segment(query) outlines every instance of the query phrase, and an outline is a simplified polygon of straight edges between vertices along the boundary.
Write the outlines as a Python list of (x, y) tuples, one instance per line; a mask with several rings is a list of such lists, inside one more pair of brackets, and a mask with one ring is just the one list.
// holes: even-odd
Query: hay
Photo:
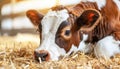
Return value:
[(75, 54), (73, 54), (69, 57), (62, 59), (58, 61), (52, 61), (44, 62), (40, 64), (40, 63), (34, 60), (33, 53), (34, 49), (37, 48), (38, 44), (34, 42), (28, 41), (24, 42), (20, 42), (13, 40), (16, 38), (14, 37), (0, 37), (0, 69), (120, 69), (120, 55), (116, 55), (115, 57), (111, 59), (106, 61), (107, 60), (102, 59), (98, 59), (94, 57), (93, 53), (91, 54), (86, 55), (80, 52), (78, 52)]

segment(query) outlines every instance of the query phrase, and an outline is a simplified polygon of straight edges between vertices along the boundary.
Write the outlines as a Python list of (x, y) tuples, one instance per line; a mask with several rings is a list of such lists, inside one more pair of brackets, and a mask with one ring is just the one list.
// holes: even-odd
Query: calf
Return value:
[(117, 53), (120, 53), (119, 45), (120, 43), (120, 12), (119, 14), (120, 6), (120, 1), (118, 0), (101, 0), (100, 2), (97, 0), (82, 0), (81, 2), (72, 8), (68, 8), (61, 6), (52, 8), (46, 15), (43, 15), (39, 13), (35, 10), (28, 10), (26, 14), (27, 16), (35, 26), (38, 26), (38, 30), (40, 33), (40, 46), (36, 49), (34, 53), (35, 55), (35, 59), (38, 60), (39, 60), (39, 56), (40, 57), (42, 61), (54, 60), (58, 60), (60, 55), (66, 55), (67, 52), (68, 56), (71, 52), (80, 50), (81, 51), (85, 52), (85, 53), (90, 51), (91, 49), (91, 44), (95, 44), (94, 51), (96, 56), (99, 57), (110, 57)]

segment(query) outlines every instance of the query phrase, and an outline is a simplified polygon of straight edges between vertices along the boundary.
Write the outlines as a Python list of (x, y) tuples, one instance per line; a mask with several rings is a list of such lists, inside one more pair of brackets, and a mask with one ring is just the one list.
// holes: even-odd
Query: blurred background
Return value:
[(0, 0), (0, 35), (16, 35), (18, 33), (36, 33), (36, 32), (33, 25), (32, 24), (26, 16), (25, 14), (27, 10), (31, 9), (35, 9), (39, 11), (44, 14), (48, 11), (48, 9), (54, 6), (59, 5), (69, 6), (79, 3), (80, 0)]

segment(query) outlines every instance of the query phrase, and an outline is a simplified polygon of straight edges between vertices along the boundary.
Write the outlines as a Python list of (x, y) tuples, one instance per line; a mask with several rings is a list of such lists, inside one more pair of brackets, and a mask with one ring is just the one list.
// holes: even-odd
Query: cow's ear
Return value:
[(77, 18), (75, 24), (75, 25), (76, 30), (82, 30), (84, 32), (88, 32), (94, 29), (96, 26), (97, 25), (99, 24), (99, 20), (101, 19), (101, 15), (99, 11), (92, 9), (88, 9), (90, 10), (86, 10), (80, 15), (81, 16)]
[(30, 20), (33, 24), (33, 25), (38, 26), (39, 24), (39, 22), (40, 24), (43, 17), (43, 14), (38, 13), (36, 10), (28, 10), (26, 13), (26, 15)]

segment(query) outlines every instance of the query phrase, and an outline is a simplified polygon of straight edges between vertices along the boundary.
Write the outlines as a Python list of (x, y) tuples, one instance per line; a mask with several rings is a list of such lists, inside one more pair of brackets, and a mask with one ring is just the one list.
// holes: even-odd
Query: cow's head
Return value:
[[(72, 19), (71, 18), (69, 14), (69, 11), (67, 9), (63, 8), (61, 9), (53, 9), (49, 11), (48, 12), (46, 15), (43, 15), (38, 12), (34, 10), (30, 10), (26, 12), (27, 16), (35, 26), (38, 26), (38, 30), (40, 33), (40, 46), (36, 49), (34, 53), (35, 55), (35, 59), (38, 60), (39, 60), (38, 58), (40, 57), (42, 61), (47, 61), (51, 59), (52, 60), (58, 60), (59, 58), (59, 56), (64, 55), (69, 52), (71, 52), (75, 50), (71, 48), (76, 48), (78, 47), (80, 42), (82, 38), (80, 36), (80, 32), (79, 32), (80, 30), (79, 29), (83, 26), (82, 30), (87, 29), (88, 29), (88, 26), (91, 30), (92, 29), (95, 27), (93, 26), (99, 18), (99, 14), (98, 11), (94, 10), (85, 10), (80, 16), (80, 17)], [(73, 22), (75, 23), (70, 23)]]

